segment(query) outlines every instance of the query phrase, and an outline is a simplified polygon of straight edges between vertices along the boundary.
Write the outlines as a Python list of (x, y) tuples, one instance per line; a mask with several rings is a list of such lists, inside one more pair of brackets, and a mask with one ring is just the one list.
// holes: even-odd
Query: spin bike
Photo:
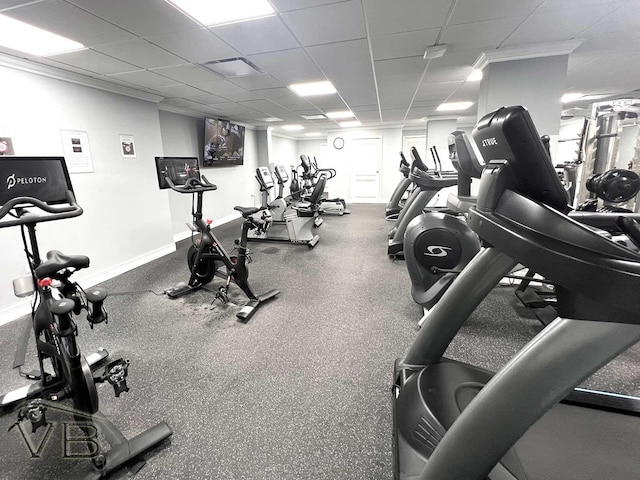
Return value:
[[(70, 278), (73, 273), (89, 266), (89, 257), (65, 254), (56, 250), (48, 251), (45, 262), (41, 260), (35, 227), (39, 223), (77, 217), (84, 212), (76, 202), (64, 158), (60, 157), (0, 157), (0, 176), (7, 178), (9, 187), (0, 197), (0, 228), (20, 226), (26, 255), (31, 275), (14, 281), (14, 291), (19, 298), (36, 294), (31, 318), (40, 369), (24, 375), (36, 382), (0, 396), (0, 412), (18, 411), (18, 422), (30, 421), (32, 432), (47, 426), (46, 411), (50, 410), (73, 415), (76, 420), (90, 423), (103, 435), (111, 446), (107, 452), (95, 451), (89, 466), (88, 478), (104, 478), (171, 436), (173, 430), (163, 421), (128, 441), (100, 412), (96, 384), (107, 382), (112, 385), (116, 397), (129, 390), (127, 380), (129, 361), (121, 358), (108, 363), (101, 372), (96, 371), (108, 361), (108, 351), (101, 349), (85, 358), (76, 340), (78, 329), (73, 317), (87, 311), (86, 319), (93, 330), (96, 324), (107, 323), (108, 317), (103, 305), (107, 292), (100, 288), (92, 288), (86, 291)], [(63, 400), (71, 400), (72, 408), (57, 403)]]
[(229, 302), (228, 293), (229, 285), (233, 281), (245, 294), (250, 299), (236, 315), (240, 321), (247, 322), (253, 315), (262, 303), (278, 295), (280, 291), (273, 289), (261, 295), (255, 295), (248, 282), (249, 273), (247, 265), (251, 260), (248, 254), (247, 243), (248, 232), (258, 227), (259, 221), (251, 216), (261, 211), (261, 207), (233, 207), (244, 217), (241, 238), (238, 242), (238, 256), (230, 256), (212, 232), (210, 220), (203, 222), (202, 205), (204, 192), (216, 190), (217, 186), (209, 182), (204, 176), (200, 176), (196, 157), (182, 158), (156, 157), (156, 165), (160, 189), (169, 188), (179, 193), (190, 194), (195, 197), (195, 209), (192, 205), (193, 228), (191, 232), (201, 234), (196, 241), (192, 236), (192, 245), (188, 248), (187, 258), (190, 275), (188, 283), (166, 290), (167, 295), (171, 298), (177, 298), (199, 289), (212, 281), (215, 276), (222, 278), (226, 283), (216, 291), (215, 298), (225, 303)]

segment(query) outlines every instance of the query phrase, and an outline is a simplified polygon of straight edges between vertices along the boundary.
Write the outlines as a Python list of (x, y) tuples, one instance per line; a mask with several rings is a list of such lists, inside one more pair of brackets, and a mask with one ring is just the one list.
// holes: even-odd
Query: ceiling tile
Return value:
[(258, 75), (253, 75), (230, 78), (227, 80), (247, 90), (253, 90), (271, 88), (275, 88), (283, 85), (269, 74), (262, 74)]
[(439, 27), (444, 23), (451, 4), (452, 0), (409, 0), (395, 1), (363, 0), (370, 35), (375, 36)]
[(427, 61), (421, 55), (416, 57), (412, 57), (377, 61), (375, 63), (376, 76), (377, 75), (387, 78), (413, 76), (421, 76), (427, 65)]
[(331, 4), (282, 14), (281, 17), (303, 46), (331, 43), (362, 38), (366, 36), (363, 13), (360, 0), (352, 0), (347, 2)]
[(93, 47), (93, 49), (123, 61), (137, 65), (143, 68), (151, 68), (184, 64), (185, 60), (166, 51), (142, 39), (138, 39), (130, 41), (106, 44)]
[(429, 29), (372, 37), (371, 42), (374, 60), (380, 60), (423, 55), (426, 47), (435, 43), (441, 30), (440, 28)]
[(0, 10), (1, 10), (33, 2), (33, 0), (0, 0)]
[[(588, 8), (594, 6), (598, 6), (604, 4), (603, 0), (546, 0), (536, 11), (536, 13), (540, 13), (548, 11), (552, 11), (569, 9), (580, 8)], [(606, 3), (613, 8), (616, 8), (624, 5), (629, 0), (606, 0)]]
[(319, 109), (323, 111), (334, 110), (343, 110), (347, 109), (347, 107), (341, 98), (337, 95), (330, 95), (326, 96), (322, 95), (324, 96), (319, 96), (309, 99), (309, 102)]
[(304, 70), (283, 70), (279, 72), (273, 73), (273, 76), (284, 85), (290, 85), (296, 83), (323, 81), (327, 80), (325, 76), (318, 68), (314, 67), (313, 68)]
[(462, 50), (482, 48), (494, 48), (499, 46), (522, 22), (527, 17), (512, 17), (510, 18), (493, 20), (445, 27), (442, 34), (441, 43), (448, 44), (448, 51)]
[(193, 86), (208, 93), (214, 94), (235, 102), (236, 101), (242, 101), (259, 99), (259, 96), (253, 93), (243, 89), (236, 85), (225, 80), (216, 80), (218, 81), (200, 82), (193, 83)]
[(136, 38), (132, 34), (99, 18), (81, 9), (60, 0), (54, 0), (41, 3), (36, 3), (4, 12), (5, 15), (76, 41), (86, 46), (91, 46), (103, 43), (110, 43)]
[(167, 2), (163, 1), (151, 0), (68, 0), (69, 2), (133, 33), (140, 36), (148, 36), (166, 34), (200, 27), (200, 25)]
[(271, 0), (271, 2), (279, 13), (283, 12), (313, 7), (317, 6), (330, 4), (343, 2), (348, 0)]
[(115, 74), (111, 75), (110, 78), (116, 79), (151, 88), (166, 87), (178, 83), (173, 80), (167, 78), (145, 70), (141, 70), (137, 71)]
[(153, 72), (166, 77), (167, 77), (176, 81), (173, 83), (184, 83), (191, 84), (197, 82), (213, 81), (220, 80), (221, 77), (204, 68), (194, 65), (182, 65), (180, 66), (175, 66), (152, 69)]
[(216, 60), (238, 57), (240, 54), (205, 28), (196, 30), (192, 30), (165, 35), (160, 36), (150, 37), (149, 41), (191, 62), (198, 63), (203, 63)]
[(156, 90), (163, 93), (168, 97), (191, 97), (200, 95), (204, 92), (189, 85), (182, 85), (176, 85), (161, 87), (156, 88)]
[(210, 30), (233, 47), (244, 55), (248, 55), (281, 50), (285, 50), (299, 47), (298, 42), (277, 16), (272, 16), (263, 18), (250, 21), (230, 24), (212, 28)]
[(191, 97), (186, 97), (191, 101), (201, 104), (207, 105), (225, 103), (229, 102), (228, 100), (222, 97), (216, 95), (210, 94), (205, 94), (203, 95), (199, 95)]
[(76, 67), (105, 75), (124, 72), (134, 71), (139, 69), (138, 67), (128, 63), (123, 62), (108, 56), (92, 50), (88, 49), (49, 57), (52, 60)]
[(290, 89), (282, 87), (284, 88), (276, 88), (255, 90), (253, 93), (273, 101), (281, 105), (299, 103), (300, 101), (304, 101), (304, 99), (293, 92)]
[(489, 20), (530, 15), (542, 2), (542, 0), (492, 0), (489, 2), (479, 2), (476, 0), (457, 0), (455, 7), (449, 20), (448, 25), (453, 25), (476, 22), (480, 22)]
[(163, 104), (185, 108), (196, 111), (203, 111), (204, 106), (191, 101), (181, 98), (166, 98), (159, 103), (163, 106)]
[(377, 102), (377, 97), (375, 89), (375, 86), (372, 81), (370, 86), (364, 85), (360, 86), (354, 85), (345, 86), (340, 88), (340, 92), (342, 97), (349, 107), (354, 108), (364, 105), (370, 105), (375, 102)]
[(285, 70), (302, 70), (316, 68), (314, 64), (307, 54), (304, 49), (300, 48), (259, 54), (249, 56), (248, 59), (262, 70), (273, 74)]
[(370, 63), (369, 49), (367, 39), (362, 39), (329, 44), (314, 46), (305, 49), (313, 61), (315, 61), (320, 68), (329, 68), (337, 64)]
[(619, 8), (605, 18), (601, 19), (598, 23), (593, 25), (585, 31), (581, 32), (581, 36), (588, 36), (600, 34), (613, 33), (624, 31), (638, 31), (638, 19), (636, 13), (640, 8), (640, 0), (632, 0), (625, 4), (623, 8)]
[(273, 109), (279, 108), (268, 100), (251, 100), (249, 101), (237, 102), (241, 105), (265, 113), (270, 114)]
[(565, 40), (573, 38), (579, 33), (588, 27), (595, 24), (610, 12), (611, 8), (604, 4), (602, 6), (567, 10), (563, 10), (531, 15), (527, 20), (518, 27), (512, 35), (507, 38), (503, 45), (518, 45), (538, 42), (542, 39), (547, 42)]
[(357, 113), (357, 119), (362, 122), (371, 122), (380, 121), (380, 114), (378, 110), (374, 111), (364, 112)]

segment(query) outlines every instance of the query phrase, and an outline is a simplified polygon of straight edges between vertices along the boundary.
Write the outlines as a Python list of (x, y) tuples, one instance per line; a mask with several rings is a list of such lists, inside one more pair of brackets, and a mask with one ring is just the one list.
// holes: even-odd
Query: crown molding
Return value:
[(482, 52), (473, 64), (473, 68), (483, 70), (488, 64), (493, 63), (544, 57), (570, 54), (583, 43), (584, 39), (575, 39), (566, 41), (537, 43), (519, 46), (510, 46)]

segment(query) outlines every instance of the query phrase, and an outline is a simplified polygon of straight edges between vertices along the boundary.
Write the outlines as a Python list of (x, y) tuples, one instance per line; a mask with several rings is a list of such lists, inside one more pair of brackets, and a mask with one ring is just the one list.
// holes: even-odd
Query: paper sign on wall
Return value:
[(12, 143), (12, 139), (9, 137), (0, 137), (0, 156), (3, 155), (14, 155), (14, 151)]
[(134, 135), (120, 135), (120, 141), (122, 154), (123, 158), (135, 158), (136, 154), (134, 142)]
[(61, 130), (61, 135), (65, 159), (69, 173), (89, 173), (94, 172), (93, 164), (87, 132), (83, 131)]

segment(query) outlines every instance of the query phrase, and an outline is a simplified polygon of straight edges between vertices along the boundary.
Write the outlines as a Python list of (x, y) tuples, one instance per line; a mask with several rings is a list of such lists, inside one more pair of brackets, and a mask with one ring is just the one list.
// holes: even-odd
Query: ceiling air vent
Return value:
[(245, 58), (231, 58), (229, 59), (219, 60), (208, 62), (201, 65), (206, 68), (227, 78), (254, 75), (263, 73), (253, 64)]

